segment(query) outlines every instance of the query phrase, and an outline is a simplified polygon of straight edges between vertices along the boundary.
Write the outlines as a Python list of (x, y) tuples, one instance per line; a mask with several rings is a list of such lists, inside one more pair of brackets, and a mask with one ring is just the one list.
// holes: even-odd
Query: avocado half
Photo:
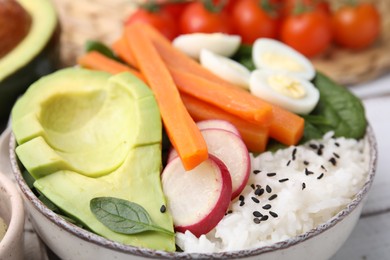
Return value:
[(32, 19), (32, 24), (29, 32), (21, 42), (10, 52), (0, 59), (0, 120), (8, 117), (11, 109), (18, 96), (24, 93), (28, 86), (44, 75), (48, 74), (56, 70), (59, 65), (59, 44), (60, 28), (55, 8), (50, 0), (17, 0), (30, 15)]

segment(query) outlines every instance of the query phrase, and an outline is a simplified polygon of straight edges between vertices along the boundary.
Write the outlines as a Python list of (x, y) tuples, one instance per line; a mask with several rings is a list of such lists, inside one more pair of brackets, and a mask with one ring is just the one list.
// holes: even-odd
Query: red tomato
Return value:
[(323, 11), (325, 13), (330, 15), (331, 13), (330, 7), (329, 3), (325, 0), (284, 0), (283, 3), (281, 10), (281, 14), (285, 17), (294, 14), (295, 11), (301, 9), (306, 10), (304, 9), (309, 9), (308, 12), (311, 9), (315, 9)]
[(270, 13), (264, 9), (263, 9), (258, 0), (240, 0), (234, 7), (232, 11), (232, 18), (234, 22), (235, 28), (237, 32), (242, 38), (242, 42), (247, 44), (251, 44), (257, 39), (262, 37), (273, 38), (277, 38), (278, 26), (278, 19), (276, 13), (274, 14)]
[(167, 0), (161, 0), (157, 2), (159, 3), (161, 7), (161, 11), (165, 12), (172, 16), (175, 20), (179, 18), (184, 11), (189, 2), (171, 2)]
[(219, 32), (226, 33), (233, 33), (232, 27), (229, 20), (228, 14), (223, 10), (216, 12), (211, 11), (206, 8), (202, 2), (194, 2), (189, 4), (182, 14), (180, 21), (180, 33), (185, 34), (198, 32), (209, 33)]
[(142, 9), (138, 9), (129, 17), (125, 23), (125, 25), (131, 24), (137, 22), (141, 22), (149, 24), (158, 30), (170, 40), (174, 39), (178, 34), (178, 29), (174, 20), (171, 16), (164, 12), (160, 11), (153, 12)]
[(331, 18), (320, 10), (313, 10), (313, 11), (295, 15), (288, 16), (283, 22), (281, 28), (281, 40), (295, 49), (308, 57), (312, 57), (321, 53), (326, 50), (331, 43), (332, 37)]
[(376, 8), (371, 4), (367, 3), (363, 3), (356, 6), (346, 6), (342, 7), (335, 12), (332, 17), (332, 25), (334, 36), (334, 41), (341, 46), (353, 49), (359, 49), (367, 47), (375, 41), (380, 32), (380, 15)]

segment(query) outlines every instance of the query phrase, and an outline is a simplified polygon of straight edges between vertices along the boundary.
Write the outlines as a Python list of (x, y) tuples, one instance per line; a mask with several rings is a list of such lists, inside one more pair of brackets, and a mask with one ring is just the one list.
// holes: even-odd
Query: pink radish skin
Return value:
[(171, 161), (165, 168), (162, 174), (162, 185), (164, 193), (167, 199), (167, 207), (172, 216), (176, 231), (181, 232), (189, 231), (198, 237), (211, 231), (220, 221), (224, 216), (229, 206), (232, 189), (232, 184), (230, 174), (224, 163), (215, 156), (210, 155), (208, 160), (204, 162), (191, 171), (185, 171), (183, 166), (179, 157)]
[(218, 119), (212, 119), (208, 120), (205, 120), (199, 121), (196, 123), (198, 127), (200, 130), (209, 129), (220, 129), (228, 131), (233, 133), (241, 137), (241, 136), (238, 130), (234, 125), (227, 121)]
[[(231, 198), (232, 200), (238, 196), (246, 186), (250, 173), (250, 160), (249, 153), (246, 146), (238, 136), (228, 131), (220, 129), (203, 129), (201, 132), (207, 144), (209, 153), (217, 157), (224, 162), (230, 172), (232, 180), (232, 193)], [(168, 156), (168, 162), (174, 158), (178, 157), (177, 152), (172, 148)]]

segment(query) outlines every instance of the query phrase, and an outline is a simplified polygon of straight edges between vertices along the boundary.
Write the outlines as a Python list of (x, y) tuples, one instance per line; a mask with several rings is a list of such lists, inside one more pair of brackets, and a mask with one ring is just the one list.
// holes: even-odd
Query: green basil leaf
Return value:
[[(366, 130), (367, 124), (364, 107), (360, 99), (344, 87), (336, 83), (318, 71), (313, 84), (320, 90), (320, 99), (318, 104), (312, 113), (310, 114), (312, 121), (308, 121), (313, 125), (308, 127), (310, 128), (314, 127), (323, 134), (329, 131), (334, 131), (336, 137), (342, 137), (359, 139), (363, 137)], [(313, 116), (317, 116), (315, 120), (313, 120)]]
[(147, 231), (155, 231), (165, 233), (169, 235), (174, 235), (174, 233), (158, 226), (154, 225), (147, 211), (140, 205), (126, 200), (110, 197), (100, 197), (90, 200), (90, 208), (92, 212), (100, 222), (113, 231), (124, 234), (135, 234)]

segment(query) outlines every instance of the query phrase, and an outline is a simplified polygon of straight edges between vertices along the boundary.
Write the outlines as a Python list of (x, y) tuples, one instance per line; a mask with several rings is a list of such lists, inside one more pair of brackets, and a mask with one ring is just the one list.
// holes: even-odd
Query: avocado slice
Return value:
[(147, 210), (155, 224), (173, 232), (173, 222), (170, 213), (160, 213), (161, 206), (166, 204), (160, 181), (162, 126), (159, 110), (153, 94), (145, 84), (129, 73), (122, 73), (115, 76), (106, 73), (77, 68), (67, 68), (46, 76), (34, 83), (16, 103), (12, 111), (12, 127), (18, 144), (16, 152), (21, 162), (35, 179), (34, 186), (51, 201), (65, 212), (83, 223), (94, 232), (115, 241), (135, 246), (170, 251), (175, 251), (175, 239), (173, 235), (150, 231), (131, 235), (120, 234), (112, 231), (97, 220), (90, 210), (89, 206), (91, 199), (98, 197), (115, 197), (137, 203)]
[(10, 111), (17, 97), (23, 93), (29, 85), (44, 75), (48, 74), (58, 69), (59, 63), (59, 44), (60, 28), (55, 10), (51, 0), (17, 0), (21, 5), (30, 15), (32, 19), (32, 23), (29, 32), (19, 44), (3, 57), (0, 60), (0, 119), (4, 119), (9, 116)]

